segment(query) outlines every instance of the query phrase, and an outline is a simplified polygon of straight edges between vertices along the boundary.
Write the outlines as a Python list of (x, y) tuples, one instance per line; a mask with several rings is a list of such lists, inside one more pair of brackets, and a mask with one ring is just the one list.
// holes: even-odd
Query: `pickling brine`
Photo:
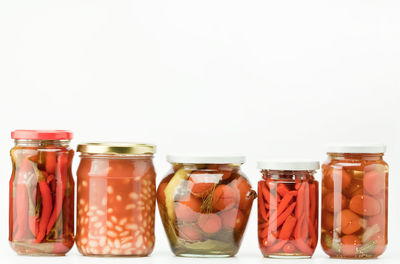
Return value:
[(154, 218), (156, 193), (155, 180), (155, 172), (152, 161), (154, 147), (150, 145), (126, 144), (98, 144), (91, 143), (78, 146), (78, 151), (82, 152), (80, 165), (78, 171), (78, 208), (76, 241), (79, 251), (84, 255), (107, 256), (147, 256), (152, 252), (154, 245)]

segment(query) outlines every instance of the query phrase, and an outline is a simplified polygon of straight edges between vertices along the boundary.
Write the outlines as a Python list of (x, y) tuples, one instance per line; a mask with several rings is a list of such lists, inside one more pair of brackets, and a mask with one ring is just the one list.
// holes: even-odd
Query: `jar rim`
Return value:
[(81, 152), (83, 154), (103, 154), (124, 155), (139, 155), (154, 154), (156, 150), (156, 146), (154, 145), (144, 143), (122, 142), (92, 142), (86, 143), (79, 144), (77, 148), (77, 152)]
[(196, 164), (244, 164), (246, 156), (239, 154), (200, 154), (167, 154), (167, 161), (171, 163)]
[(341, 153), (360, 154), (374, 154), (385, 153), (386, 151), (386, 145), (382, 144), (343, 144), (341, 145), (334, 145), (328, 146), (327, 151), (328, 155), (330, 153)]

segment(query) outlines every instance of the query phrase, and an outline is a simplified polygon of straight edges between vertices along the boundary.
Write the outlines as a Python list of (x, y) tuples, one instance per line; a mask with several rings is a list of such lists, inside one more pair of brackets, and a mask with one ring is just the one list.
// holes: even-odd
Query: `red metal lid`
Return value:
[(68, 140), (72, 139), (73, 135), (74, 134), (70, 131), (66, 130), (15, 130), (11, 132), (11, 138), (14, 139), (18, 139), (37, 140)]

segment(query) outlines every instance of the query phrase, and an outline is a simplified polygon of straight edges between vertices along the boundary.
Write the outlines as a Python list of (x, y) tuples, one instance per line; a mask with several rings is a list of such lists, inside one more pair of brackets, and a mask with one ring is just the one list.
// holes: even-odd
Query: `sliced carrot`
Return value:
[(379, 202), (374, 198), (370, 196), (366, 195), (356, 195), (350, 200), (349, 207), (352, 211), (360, 215), (369, 216), (371, 216), (379, 214), (381, 209), (380, 206)]
[(277, 214), (278, 216), (287, 208), (293, 197), (293, 194), (291, 192), (287, 192), (280, 202), (277, 209)]
[(285, 240), (289, 239), (291, 235), (296, 224), (297, 219), (295, 217), (291, 216), (289, 216), (284, 223), (282, 227), (280, 232), (279, 239), (284, 240)]
[(285, 185), (287, 184), (282, 183), (278, 183), (277, 190), (278, 193), (283, 197), (289, 192), (289, 188)]

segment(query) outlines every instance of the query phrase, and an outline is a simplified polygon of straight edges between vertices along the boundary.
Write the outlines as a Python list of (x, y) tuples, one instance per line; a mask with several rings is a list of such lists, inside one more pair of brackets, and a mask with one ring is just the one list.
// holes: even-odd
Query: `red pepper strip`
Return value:
[(280, 232), (279, 239), (284, 240), (288, 240), (290, 237), (296, 224), (297, 219), (294, 217), (289, 215), (285, 222), (284, 223), (282, 227)]
[(311, 183), (309, 187), (310, 191), (310, 221), (314, 222), (315, 217), (317, 209), (316, 206), (316, 192), (315, 183), (312, 184)]
[(276, 253), (280, 251), (285, 245), (288, 241), (289, 240), (279, 240), (278, 242), (271, 246), (272, 247), (267, 248), (267, 251), (270, 253)]
[(296, 240), (295, 241), (296, 245), (299, 250), (305, 255), (310, 256), (312, 255), (313, 251), (302, 239), (298, 239)]
[(293, 197), (292, 193), (290, 192), (288, 192), (283, 198), (280, 202), (277, 209), (277, 214), (278, 216), (287, 208)]
[(294, 190), (289, 192), (294, 196), (297, 196), (298, 192), (299, 191)]
[(25, 184), (23, 183), (17, 183), (16, 186), (16, 199), (15, 199), (17, 215), (17, 230), (13, 240), (17, 240), (16, 241), (20, 240), (24, 238), (26, 234), (27, 227), (28, 203), (28, 197), (27, 188)]
[(287, 186), (283, 183), (278, 183), (277, 191), (283, 198), (289, 191), (289, 190)]
[(295, 187), (296, 190), (299, 190), (301, 186), (301, 182), (296, 182)]
[[(265, 182), (262, 182), (262, 193), (265, 200), (266, 201), (267, 201), (269, 205), (269, 209), (276, 209), (277, 207), (277, 199), (276, 195), (275, 195), (269, 191), (267, 186)], [(274, 191), (273, 188), (272, 191)]]
[(68, 156), (66, 155), (61, 154), (58, 159), (56, 170), (56, 177), (57, 175), (56, 184), (55, 201), (54, 208), (47, 226), (47, 234), (49, 234), (55, 223), (62, 209), (63, 202), (66, 190), (67, 182), (67, 177), (68, 169), (67, 171)]
[(42, 198), (42, 210), (39, 225), (39, 232), (37, 236), (35, 242), (40, 243), (43, 239), (45, 237), (46, 231), (50, 217), (53, 207), (52, 197), (50, 189), (46, 181), (46, 179), (42, 173), (36, 166), (34, 166), (35, 172), (36, 172), (38, 176), (38, 180), (39, 188)]

